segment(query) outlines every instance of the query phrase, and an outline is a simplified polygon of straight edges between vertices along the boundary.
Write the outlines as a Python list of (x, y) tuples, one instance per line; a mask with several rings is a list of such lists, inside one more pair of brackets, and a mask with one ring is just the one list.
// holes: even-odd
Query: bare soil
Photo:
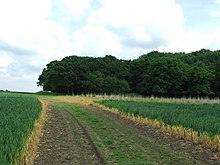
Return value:
[[(168, 134), (150, 126), (149, 126), (132, 121), (125, 117), (123, 117), (119, 115), (106, 110), (103, 110), (98, 107), (92, 106), (87, 106), (89, 105), (85, 106), (85, 107), (96, 113), (101, 117), (106, 118), (110, 121), (124, 129), (130, 130), (133, 133), (130, 133), (130, 138), (139, 139), (135, 141), (137, 142), (142, 140), (141, 139), (144, 141), (148, 141), (149, 143), (148, 144), (152, 147), (150, 152), (156, 152), (154, 151), (156, 150), (160, 155), (161, 153), (161, 158), (164, 156), (171, 157), (169, 158), (173, 159), (170, 152), (174, 152), (177, 156), (184, 157), (185, 157), (190, 160), (191, 160), (192, 164), (205, 165), (211, 164), (214, 165), (219, 165), (220, 163), (220, 152), (217, 152), (210, 149), (202, 145), (195, 144), (192, 142), (182, 139), (178, 139), (178, 138)], [(158, 162), (151, 153), (149, 153), (150, 158), (152, 155), (152, 160), (156, 164), (162, 164), (160, 163), (156, 163)], [(169, 164), (175, 164), (171, 159)], [(168, 152), (166, 153), (168, 154), (164, 153), (163, 149), (164, 149)], [(136, 137), (132, 137), (132, 134), (136, 135), (134, 136)], [(159, 147), (161, 149), (158, 149), (158, 145)]]
[[(50, 106), (46, 112), (47, 119), (45, 124), (37, 151), (37, 157), (33, 163), (37, 165), (45, 164), (50, 165), (68, 165), (72, 164), (81, 165), (104, 164), (112, 164), (105, 161), (103, 156), (103, 152), (98, 149), (91, 139), (90, 134), (77, 118), (66, 110), (60, 110)], [(137, 123), (119, 115), (112, 113), (109, 111), (103, 110), (90, 104), (83, 104), (83, 107), (93, 113), (109, 122), (114, 123), (117, 127), (127, 131), (129, 135), (128, 135), (127, 139), (134, 143), (139, 143), (134, 146), (143, 151), (150, 160), (156, 164), (164, 164), (158, 158), (164, 159), (165, 164), (180, 164), (177, 162), (175, 163), (175, 156), (184, 157), (190, 160), (191, 164), (220, 164), (220, 153), (204, 147), (185, 140), (176, 138), (168, 134), (162, 132), (157, 129)], [(68, 100), (68, 102), (75, 102), (80, 103), (77, 101)], [(148, 148), (144, 148), (144, 144), (147, 144)], [(190, 163), (182, 163), (186, 165)], [(65, 99), (61, 100), (65, 102)]]
[(49, 165), (81, 165), (79, 164), (86, 165), (92, 165), (105, 164), (103, 159), (94, 145), (85, 129), (84, 130), (83, 126), (78, 122), (79, 121), (66, 111), (60, 111), (50, 106), (47, 110), (46, 117), (47, 119), (43, 129), (42, 135), (38, 146), (37, 153), (37, 157), (34, 162), (34, 164), (39, 165), (44, 165), (42, 164)]

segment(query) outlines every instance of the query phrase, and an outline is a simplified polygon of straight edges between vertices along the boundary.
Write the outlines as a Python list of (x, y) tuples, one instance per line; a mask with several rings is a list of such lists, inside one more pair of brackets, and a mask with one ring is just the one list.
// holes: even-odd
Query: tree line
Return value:
[(53, 61), (46, 65), (38, 79), (37, 84), (43, 87), (43, 90), (59, 93), (68, 94), (85, 94), (89, 93), (100, 94), (112, 94), (135, 93), (143, 95), (170, 96), (174, 96), (178, 97), (185, 96), (220, 96), (220, 50), (214, 51), (206, 49), (201, 49), (201, 50), (188, 53), (180, 52), (176, 53), (172, 53), (153, 51), (147, 54), (145, 54), (134, 60), (126, 60), (118, 59), (111, 55), (107, 55), (104, 57), (96, 57), (98, 58), (88, 57), (71, 56), (63, 58), (61, 61)]

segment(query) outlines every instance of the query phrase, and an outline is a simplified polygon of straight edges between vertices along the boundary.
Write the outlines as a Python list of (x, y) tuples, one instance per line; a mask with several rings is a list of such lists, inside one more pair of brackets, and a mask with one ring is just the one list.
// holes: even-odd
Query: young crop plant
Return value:
[(213, 148), (220, 150), (220, 126), (219, 128), (220, 122), (220, 104), (187, 104), (175, 103), (153, 102), (140, 102), (136, 101), (116, 100), (103, 100), (98, 102), (109, 108), (115, 108), (119, 111), (125, 113), (129, 116), (133, 116), (133, 118), (141, 118), (149, 121), (145, 123), (151, 123), (151, 125), (154, 125), (177, 136), (192, 140), (197, 143), (204, 143)]
[(38, 118), (40, 114), (41, 110), (41, 104), (38, 99), (34, 96), (21, 94), (9, 93), (0, 93), (0, 165), (12, 164), (16, 164), (20, 161), (21, 157), (25, 150), (26, 142), (28, 137), (31, 133), (33, 131), (35, 122)]

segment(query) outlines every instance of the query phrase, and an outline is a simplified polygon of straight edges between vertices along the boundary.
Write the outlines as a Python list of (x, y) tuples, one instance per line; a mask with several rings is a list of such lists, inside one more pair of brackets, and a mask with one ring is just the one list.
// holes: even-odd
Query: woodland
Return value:
[(107, 55), (104, 57), (86, 57), (73, 55), (64, 58), (60, 61), (52, 61), (48, 63), (39, 76), (37, 84), (42, 87), (44, 91), (48, 91), (63, 94), (75, 95), (78, 94), (136, 94), (146, 96), (183, 97), (216, 97), (220, 96), (220, 50), (213, 51), (206, 49), (201, 49), (201, 50), (188, 53), (180, 52), (177, 53), (153, 51), (149, 53), (141, 55), (139, 58), (132, 60), (126, 60), (118, 59), (111, 55)]

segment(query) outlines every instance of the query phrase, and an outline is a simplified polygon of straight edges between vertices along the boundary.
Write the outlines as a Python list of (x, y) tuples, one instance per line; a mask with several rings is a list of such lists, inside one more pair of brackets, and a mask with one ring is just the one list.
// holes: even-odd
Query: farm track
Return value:
[[(134, 141), (135, 145), (139, 147), (143, 151), (150, 160), (156, 164), (189, 164), (208, 165), (206, 164), (219, 165), (220, 163), (220, 159), (219, 161), (220, 154), (219, 152), (215, 152), (201, 145), (195, 144), (189, 141), (183, 140), (184, 139), (179, 139), (168, 134), (162, 132), (157, 129), (150, 126), (140, 124), (130, 120), (125, 117), (120, 116), (109, 111), (100, 109), (99, 107), (91, 106), (86, 105), (86, 108), (91, 110), (99, 116), (107, 119), (112, 122), (119, 127), (126, 129), (130, 131), (129, 138)], [(144, 148), (144, 145), (148, 146), (148, 148)], [(184, 158), (190, 161), (184, 161)], [(158, 160), (158, 155), (160, 155), (159, 158), (161, 160)], [(162, 160), (164, 156), (167, 157), (163, 160)], [(160, 162), (164, 161), (164, 163)], [(139, 146), (138, 145), (139, 142)]]
[(40, 140), (37, 151), (37, 157), (34, 162), (35, 165), (40, 165), (44, 164), (49, 165), (69, 165), (88, 164), (92, 165), (105, 164), (104, 160), (91, 140), (87, 132), (75, 117), (66, 110), (58, 110), (50, 106), (47, 110), (47, 120), (45, 125), (43, 129), (43, 135)]
[[(127, 143), (132, 145), (132, 149), (142, 151), (146, 158), (155, 164), (200, 164), (198, 165), (207, 164), (220, 164), (219, 153), (216, 153), (211, 150), (184, 140), (178, 139), (146, 125), (139, 124), (117, 114), (112, 113), (94, 106), (91, 104), (83, 104), (82, 106), (88, 111), (103, 119), (107, 122), (112, 122), (116, 127), (112, 136), (118, 137), (118, 134), (123, 135), (124, 139)], [(100, 153), (96, 146), (92, 141), (90, 137), (90, 129), (88, 133), (86, 127), (83, 127), (85, 123), (81, 124), (81, 121), (66, 109), (60, 110), (50, 106), (47, 110), (47, 121), (43, 129), (43, 135), (41, 138), (37, 153), (38, 156), (34, 163), (35, 164), (59, 165), (76, 164), (105, 164), (105, 160), (102, 156), (102, 150)], [(66, 102), (73, 102), (81, 104), (78, 100), (69, 100)], [(58, 101), (62, 101), (65, 102), (65, 98)]]

